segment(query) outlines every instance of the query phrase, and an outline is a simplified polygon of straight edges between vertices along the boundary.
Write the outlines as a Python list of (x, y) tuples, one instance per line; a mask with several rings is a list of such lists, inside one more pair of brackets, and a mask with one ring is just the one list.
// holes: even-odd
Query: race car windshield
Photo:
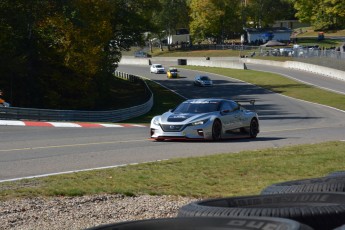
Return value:
[(183, 103), (178, 106), (173, 112), (176, 113), (207, 113), (217, 111), (219, 103), (217, 102), (211, 102), (209, 103)]
[(204, 81), (206, 81), (210, 80), (210, 78), (206, 76), (202, 76), (200, 79)]

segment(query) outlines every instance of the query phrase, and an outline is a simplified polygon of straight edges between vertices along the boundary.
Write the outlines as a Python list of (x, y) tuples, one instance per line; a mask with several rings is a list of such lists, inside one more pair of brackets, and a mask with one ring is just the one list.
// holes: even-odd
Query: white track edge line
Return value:
[(67, 171), (61, 172), (44, 174), (31, 176), (15, 178), (11, 179), (0, 180), (0, 183), (6, 182), (10, 182), (27, 179), (43, 178), (44, 177), (60, 175), (74, 173), (90, 171), (96, 170), (109, 169), (127, 166), (134, 165), (149, 163), (159, 162), (168, 160), (170, 159), (161, 159), (163, 160), (150, 161), (125, 164), (116, 165), (110, 166), (99, 167), (86, 169), (78, 170)]

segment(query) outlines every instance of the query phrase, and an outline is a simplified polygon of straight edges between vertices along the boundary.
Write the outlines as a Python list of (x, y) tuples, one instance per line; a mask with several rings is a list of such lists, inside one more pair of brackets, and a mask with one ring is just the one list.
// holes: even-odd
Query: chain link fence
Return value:
[(257, 47), (255, 50), (253, 46), (252, 52), (255, 52), (255, 56), (263, 57), (267, 57), (269, 56), (273, 57), (277, 57), (278, 62), (280, 57), (290, 57), (292, 61), (302, 62), (331, 68), (340, 70), (345, 71), (345, 51), (338, 51), (334, 49), (321, 49), (316, 47), (294, 48), (279, 48)]
[(182, 46), (181, 49), (184, 50), (230, 50), (237, 51), (240, 57), (266, 58), (268, 57), (275, 58), (276, 61), (285, 61), (287, 57), (292, 61), (304, 62), (306, 63), (323, 66), (344, 71), (345, 71), (345, 47), (341, 47), (329, 49), (320, 48), (316, 46), (302, 47), (297, 48), (287, 47), (274, 47), (254, 46), (234, 44), (223, 44), (219, 45), (215, 44), (198, 44), (191, 46)]

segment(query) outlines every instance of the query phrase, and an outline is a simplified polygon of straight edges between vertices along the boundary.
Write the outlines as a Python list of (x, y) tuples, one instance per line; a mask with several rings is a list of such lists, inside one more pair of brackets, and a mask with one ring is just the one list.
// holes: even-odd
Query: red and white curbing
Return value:
[(96, 123), (76, 122), (52, 122), (32, 121), (25, 121), (5, 120), (0, 120), (0, 126), (24, 126), (45, 127), (55, 127), (86, 128), (118, 128), (129, 127), (127, 128), (134, 127), (146, 127), (145, 125), (131, 124), (121, 124), (101, 123)]

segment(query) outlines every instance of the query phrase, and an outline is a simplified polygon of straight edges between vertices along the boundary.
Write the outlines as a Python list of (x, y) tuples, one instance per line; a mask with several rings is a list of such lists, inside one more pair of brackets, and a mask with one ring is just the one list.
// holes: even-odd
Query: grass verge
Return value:
[(88, 194), (107, 193), (111, 194), (118, 193), (129, 195), (149, 194), (154, 195), (169, 194), (204, 198), (258, 194), (267, 186), (273, 183), (297, 179), (323, 176), (331, 172), (344, 169), (345, 152), (345, 142), (338, 141), (312, 145), (303, 145), (254, 151), (245, 151), (238, 153), (227, 154), (227, 153), (203, 157), (177, 159), (154, 163), (149, 163), (96, 171), (74, 173), (66, 175), (53, 176), (44, 178), (7, 183), (2, 183), (0, 189), (0, 199), (5, 199), (17, 197), (46, 196), (79, 196)]
[(158, 114), (162, 114), (162, 113), (174, 108), (175, 107), (184, 100), (183, 98), (167, 89), (152, 81), (148, 80), (146, 80), (147, 83), (154, 95), (154, 103), (153, 107), (150, 112), (142, 116), (128, 120), (126, 120), (126, 123), (150, 123), (152, 117)]
[(345, 95), (336, 93), (329, 91), (324, 90), (313, 86), (304, 84), (299, 82), (292, 79), (287, 78), (277, 74), (250, 70), (240, 70), (223, 68), (192, 66), (184, 66), (183, 68), (208, 72), (230, 77), (238, 79), (270, 90), (274, 92), (278, 93), (295, 98), (325, 105), (340, 109), (341, 110), (345, 110)]

